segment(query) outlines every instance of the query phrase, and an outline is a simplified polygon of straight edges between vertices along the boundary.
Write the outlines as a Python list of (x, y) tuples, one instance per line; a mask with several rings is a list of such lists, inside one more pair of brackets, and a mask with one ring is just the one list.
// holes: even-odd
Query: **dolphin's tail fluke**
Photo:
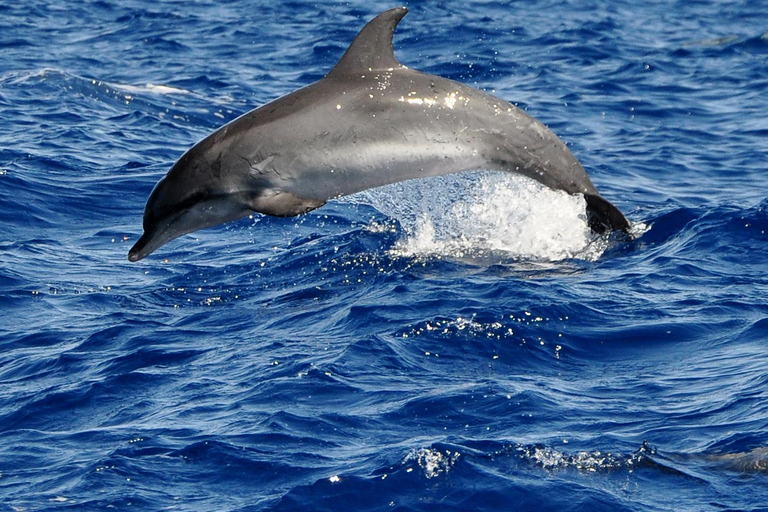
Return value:
[(589, 227), (596, 233), (604, 233), (608, 231), (619, 231), (628, 232), (630, 227), (630, 223), (618, 208), (600, 196), (595, 194), (585, 194), (585, 198), (587, 203), (587, 218)]

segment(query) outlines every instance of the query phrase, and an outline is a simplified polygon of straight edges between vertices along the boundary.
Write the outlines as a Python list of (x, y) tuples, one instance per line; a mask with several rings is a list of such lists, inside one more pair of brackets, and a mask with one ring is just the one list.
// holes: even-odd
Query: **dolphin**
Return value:
[(168, 242), (190, 232), (242, 218), (254, 212), (276, 216), (296, 216), (318, 208), (331, 199), (400, 181), (480, 169), (516, 173), (536, 180), (551, 188), (585, 196), (589, 226), (593, 231), (628, 230), (629, 222), (617, 208), (601, 197), (576, 157), (550, 129), (507, 101), (461, 83), (407, 68), (395, 58), (393, 46), (394, 29), (409, 9), (402, 7), (389, 10), (372, 19), (359, 33), (340, 60), (323, 79), (251, 111), (221, 127), (188, 150), (153, 189), (144, 209), (143, 234), (127, 254), (130, 261), (137, 262)]

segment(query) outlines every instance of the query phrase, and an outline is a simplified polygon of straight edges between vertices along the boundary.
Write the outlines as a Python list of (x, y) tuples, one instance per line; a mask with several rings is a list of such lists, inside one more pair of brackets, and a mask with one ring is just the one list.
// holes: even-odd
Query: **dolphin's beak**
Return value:
[(166, 243), (193, 230), (191, 229), (184, 229), (182, 221), (188, 210), (183, 210), (164, 219), (153, 226), (145, 226), (145, 231), (139, 239), (130, 250), (128, 254), (129, 261), (134, 262), (138, 261), (144, 258)]
[[(245, 204), (239, 194), (219, 194), (209, 196), (193, 204), (172, 212), (158, 220), (154, 219), (148, 221), (145, 215), (144, 233), (130, 250), (128, 254), (129, 261), (134, 262), (141, 260), (165, 244), (183, 235), (202, 229), (218, 225), (244, 217), (252, 211)], [(170, 210), (164, 207), (159, 209)]]
[(145, 249), (149, 241), (146, 234), (141, 236), (139, 240), (134, 245), (130, 250), (128, 254), (128, 260), (132, 262), (137, 262), (145, 257), (150, 253)]
[(157, 237), (152, 238), (148, 233), (144, 233), (129, 251), (128, 256), (128, 260), (132, 262), (136, 262), (144, 258), (153, 252), (166, 242), (157, 242)]

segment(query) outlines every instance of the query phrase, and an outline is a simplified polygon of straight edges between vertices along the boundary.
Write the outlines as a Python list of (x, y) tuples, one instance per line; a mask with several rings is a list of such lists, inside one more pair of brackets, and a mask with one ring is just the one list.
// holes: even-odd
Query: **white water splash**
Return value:
[(400, 223), (405, 233), (392, 250), (395, 255), (413, 257), (443, 257), (459, 259), (557, 261), (572, 258), (591, 260), (598, 259), (608, 244), (595, 243), (586, 222), (586, 203), (582, 195), (573, 196), (561, 191), (555, 191), (529, 179), (504, 173), (487, 171), (451, 175), (398, 183), (356, 195), (356, 200), (368, 203), (383, 213)]
[(411, 451), (405, 458), (403, 462), (407, 464), (414, 462), (421, 468), (426, 478), (431, 479), (446, 473), (450, 471), (461, 455), (459, 452), (447, 450), (442, 451), (432, 448), (419, 448)]
[(531, 447), (519, 446), (518, 450), (521, 458), (531, 461), (546, 469), (561, 469), (571, 467), (582, 471), (595, 472), (608, 469), (626, 468), (631, 470), (642, 458), (644, 452), (627, 457), (599, 451), (585, 452), (579, 452), (575, 454), (566, 454), (556, 449), (537, 446)]

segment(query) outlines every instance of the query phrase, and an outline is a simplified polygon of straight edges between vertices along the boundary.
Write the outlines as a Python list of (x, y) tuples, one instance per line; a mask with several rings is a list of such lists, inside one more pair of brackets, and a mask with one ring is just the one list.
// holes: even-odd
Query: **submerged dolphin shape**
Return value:
[(395, 28), (408, 9), (395, 8), (378, 15), (363, 28), (336, 66), (323, 79), (247, 113), (219, 129), (188, 150), (155, 187), (146, 204), (143, 222), (144, 233), (129, 252), (129, 261), (138, 261), (173, 239), (193, 231), (238, 219), (254, 212), (278, 216), (297, 216), (319, 207), (334, 198), (400, 181), (479, 169), (503, 171), (524, 175), (554, 189), (585, 195), (590, 228), (597, 232), (629, 229), (629, 222), (617, 208), (600, 196), (582, 166), (563, 142), (547, 127), (508, 102), (461, 83), (409, 69), (395, 59), (392, 42)]

